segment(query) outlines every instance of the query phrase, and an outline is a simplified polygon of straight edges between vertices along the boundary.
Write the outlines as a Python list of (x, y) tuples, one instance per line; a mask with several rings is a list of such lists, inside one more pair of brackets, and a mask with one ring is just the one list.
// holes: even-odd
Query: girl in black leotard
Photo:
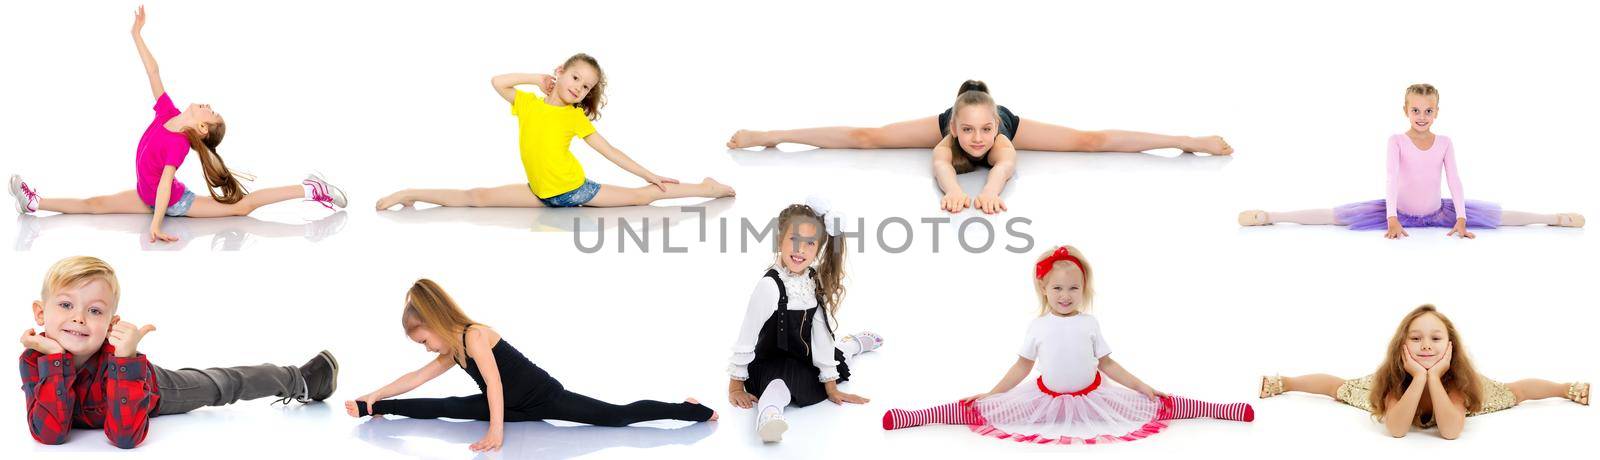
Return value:
[[(386, 414), (418, 418), (452, 418), (490, 421), (489, 430), (482, 439), (470, 446), (474, 451), (498, 450), (503, 441), (504, 421), (561, 420), (601, 426), (623, 426), (642, 421), (668, 419), (698, 422), (716, 420), (717, 413), (691, 398), (679, 404), (644, 400), (621, 406), (607, 403), (566, 390), (559, 382), (520, 353), (490, 328), (473, 322), (437, 284), (422, 278), (410, 288), (402, 321), (408, 336), (439, 356), (426, 366), (402, 376), (386, 386), (346, 404), (347, 413), (355, 417)], [(445, 398), (384, 399), (405, 393), (431, 380), (459, 364), (477, 384), (482, 394)]]
[[(806, 144), (825, 149), (857, 149), (932, 148), (934, 180), (943, 194), (940, 203), (943, 210), (956, 214), (970, 207), (991, 215), (1005, 210), (1006, 205), (999, 195), (1011, 178), (1016, 166), (1016, 150), (1063, 152), (1137, 152), (1172, 148), (1215, 155), (1231, 155), (1234, 149), (1218, 136), (1191, 137), (1118, 130), (1087, 131), (1019, 117), (993, 100), (985, 83), (970, 79), (960, 86), (956, 102), (941, 114), (877, 127), (825, 127), (768, 131), (738, 130), (727, 143), (728, 149), (769, 148), (782, 143)], [(975, 195), (959, 186), (955, 176), (975, 170), (980, 166), (989, 166), (986, 183)]]

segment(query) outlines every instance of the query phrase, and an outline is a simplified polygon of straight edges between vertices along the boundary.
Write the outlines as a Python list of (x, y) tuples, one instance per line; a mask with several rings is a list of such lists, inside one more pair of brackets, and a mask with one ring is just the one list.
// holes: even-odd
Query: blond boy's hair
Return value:
[(50, 267), (45, 277), (41, 291), (41, 300), (45, 300), (54, 292), (95, 280), (101, 280), (107, 283), (110, 290), (110, 300), (113, 307), (117, 304), (120, 293), (119, 285), (113, 268), (103, 260), (94, 257), (84, 256), (74, 256), (60, 260)]

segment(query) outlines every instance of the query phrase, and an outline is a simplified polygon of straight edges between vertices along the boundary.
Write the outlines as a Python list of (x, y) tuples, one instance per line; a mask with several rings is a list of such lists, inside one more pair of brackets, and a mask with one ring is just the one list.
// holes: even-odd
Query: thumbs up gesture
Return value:
[(112, 326), (107, 340), (115, 349), (115, 356), (121, 358), (130, 358), (138, 355), (137, 346), (144, 336), (157, 328), (153, 325), (146, 325), (142, 326), (118, 319)]

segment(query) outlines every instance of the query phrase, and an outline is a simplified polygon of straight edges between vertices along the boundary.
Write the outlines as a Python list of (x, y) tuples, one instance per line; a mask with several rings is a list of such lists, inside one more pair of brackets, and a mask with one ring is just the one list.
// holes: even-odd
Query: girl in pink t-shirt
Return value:
[[(1416, 84), (1407, 88), (1404, 108), (1411, 125), (1409, 131), (1389, 137), (1387, 160), (1388, 185), (1385, 199), (1353, 203), (1330, 209), (1316, 209), (1286, 212), (1242, 211), (1237, 219), (1242, 226), (1254, 226), (1285, 222), (1312, 225), (1343, 225), (1355, 230), (1387, 229), (1386, 238), (1395, 239), (1407, 236), (1405, 227), (1450, 227), (1449, 236), (1476, 237), (1468, 228), (1491, 228), (1542, 224), (1565, 227), (1583, 227), (1586, 219), (1579, 213), (1542, 214), (1505, 210), (1495, 203), (1464, 199), (1451, 138), (1431, 133), (1431, 127), (1437, 115), (1439, 95), (1436, 88), (1427, 84)], [(1440, 192), (1441, 174), (1447, 183), (1452, 198), (1443, 199)]]
[[(252, 178), (230, 171), (216, 151), (226, 130), (225, 121), (206, 104), (192, 104), (180, 111), (165, 92), (156, 62), (143, 41), (140, 33), (144, 23), (143, 6), (135, 15), (132, 35), (146, 71), (155, 103), (155, 116), (140, 138), (136, 152), (136, 189), (115, 194), (84, 199), (43, 198), (17, 175), (10, 176), (9, 188), (19, 213), (30, 213), (41, 210), (70, 214), (153, 213), (149, 233), (150, 241), (176, 241), (177, 237), (161, 232), (161, 224), (164, 216), (214, 217), (246, 215), (263, 205), (299, 198), (317, 202), (332, 209), (345, 206), (346, 199), (342, 191), (316, 174), (311, 174), (298, 186), (283, 186), (247, 192), (240, 181)], [(198, 197), (174, 176), (192, 148), (200, 159), (210, 197)]]

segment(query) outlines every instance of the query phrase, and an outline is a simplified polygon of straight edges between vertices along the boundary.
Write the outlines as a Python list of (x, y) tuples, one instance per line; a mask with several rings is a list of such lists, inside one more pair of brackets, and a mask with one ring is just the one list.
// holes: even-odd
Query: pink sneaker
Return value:
[(312, 172), (302, 183), (306, 188), (306, 199), (321, 204), (331, 210), (343, 209), (347, 204), (347, 198), (343, 191), (337, 187), (332, 185), (318, 173)]
[(9, 191), (15, 202), (17, 211), (22, 214), (27, 214), (35, 212), (38, 208), (39, 198), (36, 192), (23, 182), (19, 175), (11, 175), (9, 183)]

